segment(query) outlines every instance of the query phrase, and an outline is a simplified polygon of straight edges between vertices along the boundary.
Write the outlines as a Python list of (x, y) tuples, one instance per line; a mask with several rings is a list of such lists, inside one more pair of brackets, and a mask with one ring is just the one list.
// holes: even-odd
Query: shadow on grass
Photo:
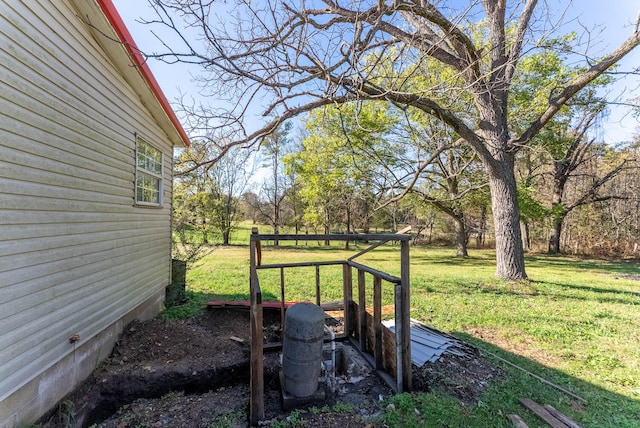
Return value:
[[(640, 299), (640, 292), (636, 292), (611, 288), (604, 288), (571, 284), (562, 283), (547, 281), (531, 281), (535, 284), (551, 285), (562, 288), (570, 289), (592, 293), (607, 294), (613, 294), (626, 296), (632, 299)], [(640, 303), (638, 300), (634, 301), (626, 299), (599, 298), (595, 300), (613, 303), (634, 304)], [(563, 296), (565, 297), (576, 298), (575, 296)], [(640, 286), (640, 280), (639, 282), (639, 288)]]
[[(567, 268), (591, 271), (606, 271), (607, 273), (628, 274), (638, 274), (640, 265), (637, 260), (627, 261), (612, 261), (593, 259), (583, 259), (575, 257), (563, 255), (553, 255), (541, 254), (535, 255), (526, 254), (525, 259), (526, 269), (548, 268), (550, 267), (563, 268)], [(459, 266), (474, 267), (487, 267), (487, 263), (495, 264), (495, 251), (491, 250), (470, 250), (470, 256), (463, 258), (455, 257), (455, 249), (451, 249), (451, 257), (443, 257), (440, 247), (434, 254), (429, 254), (427, 247), (427, 252), (422, 252), (417, 255), (412, 254), (412, 263), (427, 263), (442, 266), (461, 267)]]
[[(591, 301), (599, 303), (611, 303), (637, 306), (640, 302), (640, 292), (609, 288), (594, 287), (548, 281), (532, 281), (520, 283), (516, 286), (509, 286), (509, 284), (495, 283), (479, 283), (471, 285), (465, 282), (448, 282), (446, 289), (440, 288), (431, 284), (425, 284), (415, 288), (416, 291), (421, 289), (429, 293), (435, 293), (453, 295), (460, 293), (469, 294), (478, 293), (508, 296), (527, 296), (532, 297), (537, 296), (555, 299), (560, 298), (577, 301)], [(544, 291), (544, 287), (556, 287), (554, 291)], [(570, 290), (581, 292), (586, 294), (576, 294)], [(586, 293), (594, 293), (590, 296)]]
[(552, 266), (585, 270), (605, 270), (608, 272), (633, 274), (631, 273), (638, 273), (638, 263), (636, 260), (632, 261), (612, 261), (593, 259), (584, 259), (563, 255), (526, 255), (525, 260), (528, 267), (547, 267)]
[[(640, 401), (608, 390), (532, 360), (507, 351), (493, 344), (477, 338), (465, 332), (453, 332), (455, 336), (479, 348), (485, 357), (503, 369), (507, 375), (503, 380), (495, 381), (486, 392), (479, 407), (488, 406), (503, 419), (499, 423), (487, 425), (464, 423), (467, 427), (482, 426), (499, 426), (512, 427), (505, 414), (512, 413), (519, 414), (532, 427), (545, 425), (530, 411), (524, 408), (519, 402), (519, 398), (529, 398), (542, 405), (549, 404), (586, 427), (636, 428), (640, 426)], [(551, 386), (533, 375), (537, 376), (559, 387)], [(560, 390), (560, 387), (578, 397), (573, 396)], [(480, 409), (480, 414), (485, 412)]]

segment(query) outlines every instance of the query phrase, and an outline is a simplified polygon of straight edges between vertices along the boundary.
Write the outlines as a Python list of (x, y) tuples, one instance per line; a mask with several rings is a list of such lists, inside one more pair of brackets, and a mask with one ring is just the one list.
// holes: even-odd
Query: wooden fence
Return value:
[[(299, 267), (315, 267), (315, 303), (321, 305), (320, 267), (324, 266), (343, 265), (343, 283), (344, 333), (338, 339), (351, 341), (360, 351), (383, 379), (398, 393), (411, 390), (410, 309), (409, 242), (412, 236), (401, 234), (363, 234), (351, 235), (339, 234), (317, 235), (284, 235), (258, 234), (254, 227), (250, 240), (251, 368), (251, 380), (250, 421), (254, 425), (264, 418), (264, 375), (263, 356), (264, 350), (262, 294), (257, 271), (264, 269), (280, 269), (280, 280), (281, 320), (284, 327), (285, 299), (285, 269)], [(356, 241), (367, 243), (373, 243), (369, 247), (345, 260), (267, 264), (262, 263), (262, 241)], [(354, 261), (359, 257), (380, 246), (391, 241), (399, 241), (400, 255), (400, 278)], [(390, 334), (382, 324), (382, 293), (383, 283), (394, 286), (394, 298), (395, 334)], [(367, 274), (373, 277), (373, 291), (371, 301), (373, 312), (372, 316), (367, 313)], [(354, 301), (353, 288), (353, 269), (357, 270), (357, 301)], [(392, 355), (393, 362), (385, 364), (385, 353)], [(394, 345), (391, 350), (388, 345), (391, 341)], [(383, 349), (383, 344), (387, 344), (387, 349)], [(392, 373), (388, 373), (389, 368), (393, 368)], [(369, 333), (370, 328), (374, 334)]]

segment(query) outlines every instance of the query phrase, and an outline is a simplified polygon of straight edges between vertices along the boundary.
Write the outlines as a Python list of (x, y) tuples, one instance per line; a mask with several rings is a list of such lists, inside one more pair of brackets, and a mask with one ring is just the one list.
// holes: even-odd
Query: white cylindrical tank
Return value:
[(318, 386), (318, 381), (321, 371), (324, 330), (324, 311), (317, 305), (310, 303), (298, 303), (287, 309), (286, 313), (283, 340), (283, 353), (282, 368), (284, 380), (283, 387), (286, 392), (296, 397), (306, 397), (315, 393)]

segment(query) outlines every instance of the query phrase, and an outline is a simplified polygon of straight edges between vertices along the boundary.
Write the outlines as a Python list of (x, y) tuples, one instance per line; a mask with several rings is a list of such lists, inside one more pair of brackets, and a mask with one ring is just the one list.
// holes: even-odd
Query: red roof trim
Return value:
[(152, 90), (154, 94), (182, 139), (186, 147), (190, 145), (190, 140), (169, 103), (147, 64), (143, 56), (138, 48), (111, 0), (97, 0), (97, 2), (129, 54), (134, 63), (139, 69)]

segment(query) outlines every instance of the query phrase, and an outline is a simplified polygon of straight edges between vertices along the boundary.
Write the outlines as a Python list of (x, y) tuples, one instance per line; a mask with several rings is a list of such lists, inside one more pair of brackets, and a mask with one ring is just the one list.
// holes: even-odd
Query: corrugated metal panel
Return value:
[[(427, 362), (434, 362), (442, 356), (445, 352), (458, 356), (473, 355), (477, 352), (475, 348), (470, 345), (466, 344), (453, 336), (435, 329), (424, 324), (419, 321), (412, 319), (410, 328), (411, 344), (411, 355), (413, 363), (421, 367)], [(395, 320), (382, 321), (385, 326), (395, 333)]]

